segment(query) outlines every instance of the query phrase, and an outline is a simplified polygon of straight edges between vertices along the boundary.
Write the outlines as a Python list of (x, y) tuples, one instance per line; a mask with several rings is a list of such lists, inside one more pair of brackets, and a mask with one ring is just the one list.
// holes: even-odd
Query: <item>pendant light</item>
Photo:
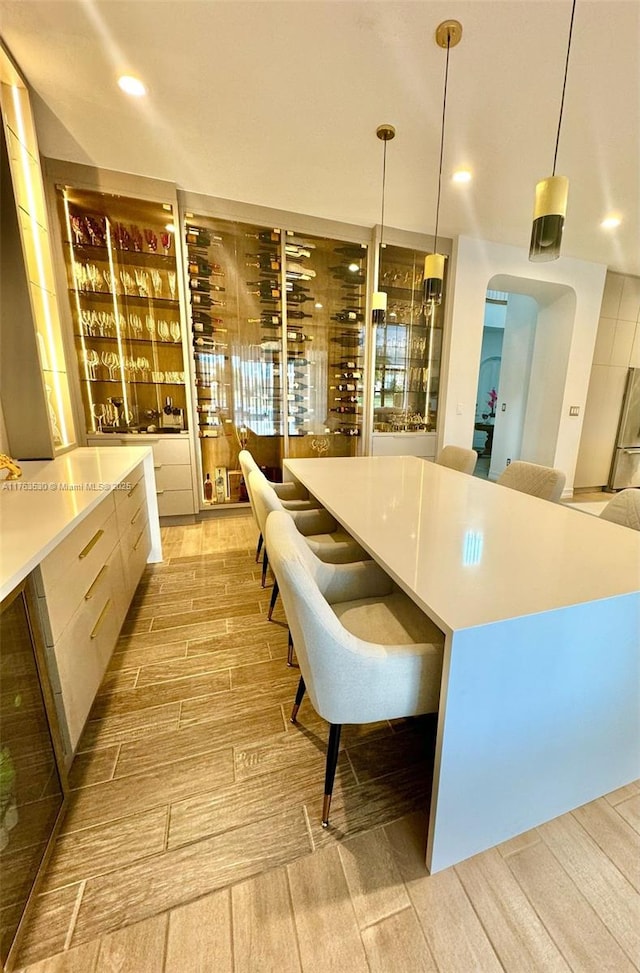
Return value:
[[(383, 156), (382, 182), (381, 223), (380, 246), (380, 258), (382, 253), (384, 229), (384, 214), (386, 171), (386, 160), (387, 142), (393, 139), (396, 133), (394, 126), (387, 124), (381, 124), (376, 130), (376, 136), (384, 143)], [(372, 320), (374, 324), (383, 324), (385, 320), (387, 304), (387, 293), (383, 291), (377, 290), (372, 294)], [(378, 267), (378, 278), (380, 275), (380, 261)]]
[(553, 261), (559, 257), (567, 205), (569, 183), (566, 176), (556, 176), (556, 165), (563, 111), (576, 0), (573, 0), (570, 21), (564, 76), (554, 156), (552, 175), (538, 182), (535, 191), (535, 201), (529, 255), (529, 260), (533, 262)]
[(444, 145), (446, 106), (450, 49), (458, 44), (462, 35), (462, 26), (457, 20), (443, 21), (436, 29), (435, 38), (437, 45), (446, 49), (446, 60), (444, 86), (440, 152), (437, 196), (434, 241), (434, 252), (425, 257), (423, 290), (425, 303), (432, 306), (439, 305), (442, 300), (445, 259), (445, 255), (438, 253), (438, 231)]

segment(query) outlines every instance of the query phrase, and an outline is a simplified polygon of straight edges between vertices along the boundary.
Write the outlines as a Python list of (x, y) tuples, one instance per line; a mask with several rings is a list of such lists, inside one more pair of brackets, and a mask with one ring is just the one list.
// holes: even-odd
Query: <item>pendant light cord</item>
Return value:
[(382, 248), (383, 243), (384, 225), (385, 190), (386, 178), (386, 163), (387, 141), (385, 138), (383, 145), (383, 158), (382, 181), (381, 219), (381, 228), (380, 247)]
[(441, 191), (443, 160), (446, 110), (450, 46), (450, 35), (447, 33), (447, 46), (444, 89), (442, 117), (441, 138), (439, 165), (438, 185), (436, 209), (435, 231), (434, 238), (434, 253), (437, 253), (438, 228), (439, 220), (439, 211)]
[(554, 156), (552, 176), (555, 176), (556, 170), (556, 163), (558, 151), (563, 111), (568, 71), (569, 60), (573, 27), (576, 4), (576, 0), (573, 0), (572, 7), (569, 30), (568, 42), (566, 58), (560, 110), (557, 133)]

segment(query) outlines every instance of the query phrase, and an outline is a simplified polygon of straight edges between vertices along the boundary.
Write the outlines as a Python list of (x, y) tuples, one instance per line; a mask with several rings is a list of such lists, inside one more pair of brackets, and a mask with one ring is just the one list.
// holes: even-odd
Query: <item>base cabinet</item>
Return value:
[(47, 660), (61, 725), (66, 762), (70, 763), (114, 648), (127, 611), (139, 582), (151, 548), (151, 544), (143, 468), (141, 464), (103, 500), (41, 563), (35, 574), (39, 605), (45, 636)]
[(191, 443), (187, 435), (171, 435), (154, 437), (146, 434), (121, 437), (105, 434), (88, 438), (86, 446), (125, 446), (140, 445), (151, 446), (153, 454), (159, 517), (193, 516), (197, 509), (194, 495), (193, 484)]

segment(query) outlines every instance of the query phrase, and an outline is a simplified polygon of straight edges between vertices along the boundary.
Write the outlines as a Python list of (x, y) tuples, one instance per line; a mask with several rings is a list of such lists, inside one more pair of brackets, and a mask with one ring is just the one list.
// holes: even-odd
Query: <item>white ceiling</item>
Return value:
[[(5, 42), (35, 91), (40, 148), (44, 155), (167, 179), (185, 189), (368, 226), (380, 222), (382, 146), (374, 132), (382, 121), (396, 125), (397, 138), (389, 144), (385, 223), (405, 229), (433, 233), (445, 54), (434, 41), (437, 23), (453, 17), (463, 22), (463, 39), (451, 53), (440, 229), (445, 236), (463, 234), (528, 248), (534, 187), (552, 168), (571, 5), (570, 0), (417, 0), (397, 3), (384, 0), (252, 0), (0, 0), (0, 28)], [(640, 3), (636, 0), (577, 0), (557, 172), (571, 178), (563, 255), (605, 263), (616, 271), (640, 275)], [(145, 81), (150, 93), (144, 101), (127, 98), (114, 84), (120, 73), (134, 73)], [(464, 164), (474, 171), (473, 183), (462, 187), (450, 183), (451, 170)], [(617, 231), (604, 232), (598, 224), (610, 210), (618, 210), (624, 221)]]

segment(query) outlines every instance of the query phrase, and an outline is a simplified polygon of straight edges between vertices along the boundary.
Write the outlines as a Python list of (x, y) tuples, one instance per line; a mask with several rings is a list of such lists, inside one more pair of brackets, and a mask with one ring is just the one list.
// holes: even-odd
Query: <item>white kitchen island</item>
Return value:
[(43, 634), (46, 660), (62, 732), (66, 761), (69, 765), (145, 564), (162, 560), (161, 542), (152, 453), (150, 447), (124, 447), (119, 450), (78, 448), (54, 460), (22, 462), (23, 477), (15, 481), (0, 481), (0, 602), (29, 576)]
[(434, 873), (626, 784), (640, 776), (640, 533), (413, 457), (364, 457), (285, 461), (285, 474), (301, 481), (445, 633), (445, 650), (427, 850), (427, 867)]

